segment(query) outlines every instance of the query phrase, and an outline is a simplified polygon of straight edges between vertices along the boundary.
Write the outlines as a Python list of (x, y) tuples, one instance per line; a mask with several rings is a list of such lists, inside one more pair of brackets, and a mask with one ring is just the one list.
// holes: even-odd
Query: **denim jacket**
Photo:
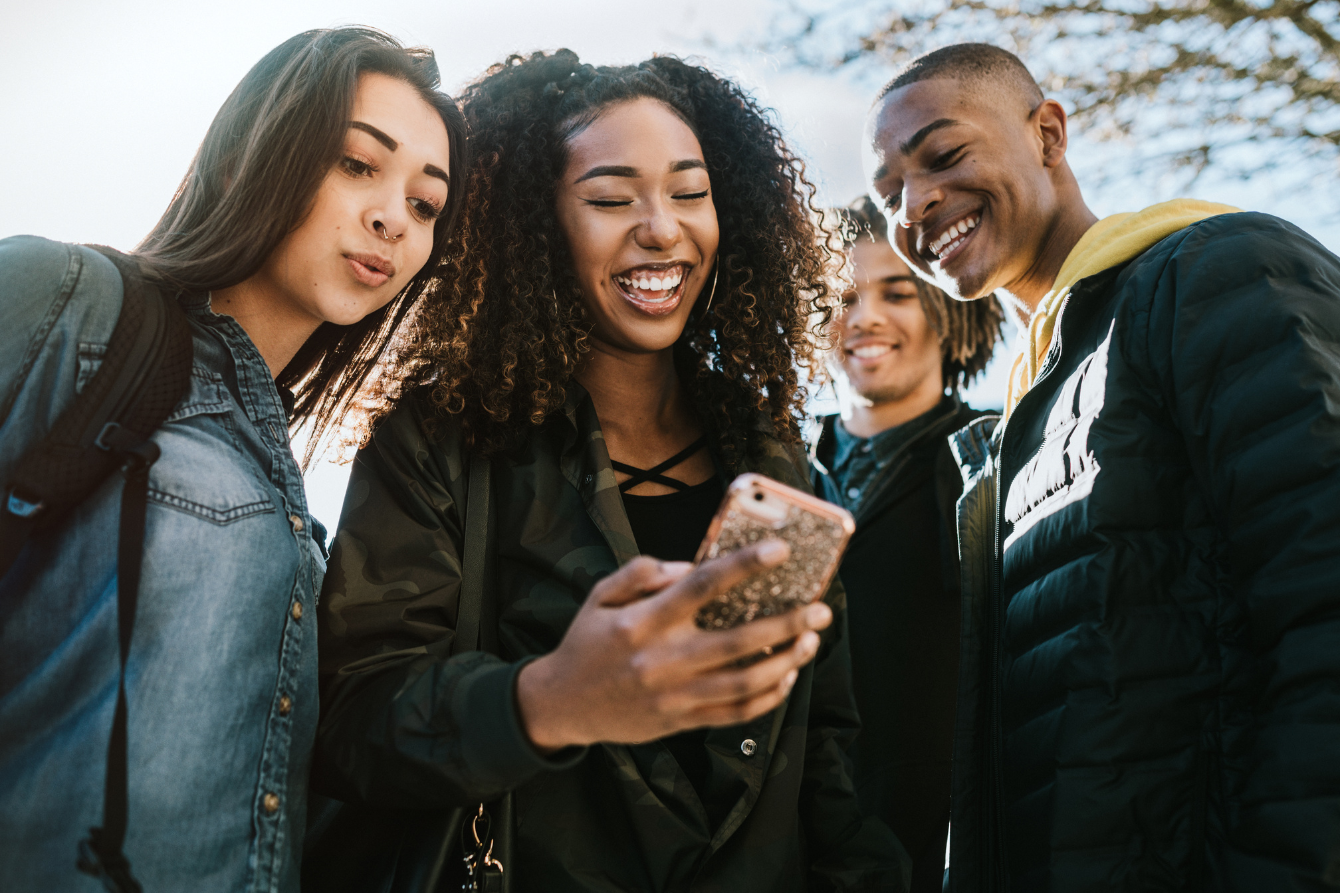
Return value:
[[(150, 473), (143, 574), (128, 666), (129, 819), (125, 851), (137, 877), (148, 891), (296, 891), (310, 754), (317, 720), (315, 602), (325, 570), (324, 533), (308, 513), (301, 476), (288, 443), (285, 409), (261, 354), (234, 320), (210, 312), (207, 296), (182, 297), (195, 339), (190, 390), (154, 437), (163, 454)], [(0, 585), (0, 888), (8, 892), (97, 889), (75, 866), (78, 841), (101, 822), (106, 754), (117, 690), (116, 555), (121, 477), (113, 474), (57, 531), (34, 536)], [(7, 481), (23, 451), (43, 434), (99, 365), (121, 305), (121, 281), (110, 262), (88, 248), (17, 236), (0, 242), (0, 480)]]

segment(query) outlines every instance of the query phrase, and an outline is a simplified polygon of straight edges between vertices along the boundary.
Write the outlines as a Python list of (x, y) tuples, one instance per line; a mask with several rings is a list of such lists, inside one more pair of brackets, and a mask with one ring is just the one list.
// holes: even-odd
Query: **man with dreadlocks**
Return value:
[(835, 323), (832, 363), (851, 395), (849, 414), (823, 417), (811, 455), (816, 492), (853, 512), (858, 526), (840, 571), (848, 596), (854, 688), (863, 728), (852, 750), (857, 791), (863, 812), (881, 818), (892, 827), (914, 861), (911, 891), (939, 892), (941, 886), (950, 806), (950, 775), (959, 635), (959, 570), (955, 533), (955, 501), (963, 486), (946, 437), (982, 414), (962, 404), (956, 390), (983, 370), (1000, 338), (1003, 314), (994, 300), (960, 304), (917, 278), (888, 243), (884, 218), (867, 197), (840, 211), (854, 280)]

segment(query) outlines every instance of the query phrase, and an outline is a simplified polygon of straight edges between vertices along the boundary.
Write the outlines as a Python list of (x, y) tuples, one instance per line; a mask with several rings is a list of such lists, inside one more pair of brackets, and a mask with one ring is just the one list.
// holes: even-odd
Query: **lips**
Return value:
[(395, 276), (395, 268), (390, 260), (382, 256), (373, 254), (346, 254), (344, 256), (355, 278), (364, 284), (374, 288), (382, 285)]
[(625, 270), (611, 277), (615, 288), (631, 305), (642, 312), (655, 316), (669, 315), (679, 306), (683, 293), (683, 286), (691, 266), (686, 263), (643, 265)]
[(855, 361), (863, 367), (873, 367), (894, 352), (899, 346), (886, 342), (859, 342), (845, 348), (844, 353), (848, 361)]
[(952, 222), (926, 244), (923, 254), (942, 263), (957, 251), (969, 238), (981, 221), (981, 212), (974, 212)]

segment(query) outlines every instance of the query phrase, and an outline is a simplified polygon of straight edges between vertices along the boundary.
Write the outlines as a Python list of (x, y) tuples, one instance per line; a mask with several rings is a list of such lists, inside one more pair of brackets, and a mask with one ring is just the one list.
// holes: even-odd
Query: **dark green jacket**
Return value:
[[(859, 727), (851, 691), (844, 599), (838, 586), (826, 596), (836, 615), (815, 662), (802, 672), (785, 707), (748, 724), (709, 732), (711, 797), (736, 803), (719, 827), (712, 828), (695, 791), (665, 745), (602, 745), (543, 757), (533, 750), (519, 725), (514, 679), (526, 659), (554, 650), (594, 582), (638, 554), (592, 403), (577, 386), (567, 405), (515, 450), (494, 460), (491, 559), (483, 626), (498, 657), (478, 652), (447, 660), (460, 582), (461, 512), (468, 477), (457, 430), (445, 430), (434, 444), (423, 435), (425, 407), (411, 396), (385, 420), (355, 463), (320, 608), (322, 717), (317, 746), (316, 786), (346, 799), (400, 807), (437, 808), (475, 803), (514, 790), (516, 824), (511, 883), (517, 891), (770, 891), (899, 889), (904, 865), (895, 839), (859, 818), (846, 751)], [(775, 442), (749, 469), (805, 489), (797, 456)]]

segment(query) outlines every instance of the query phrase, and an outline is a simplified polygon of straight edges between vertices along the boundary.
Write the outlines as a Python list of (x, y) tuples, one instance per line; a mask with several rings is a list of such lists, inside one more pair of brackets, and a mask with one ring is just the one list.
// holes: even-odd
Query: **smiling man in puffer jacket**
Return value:
[(1029, 318), (1029, 344), (1012, 373), (1004, 423), (980, 420), (955, 436), (967, 488), (958, 505), (964, 616), (948, 888), (959, 891), (1321, 890), (1340, 886), (1340, 260), (1305, 233), (1277, 218), (1186, 199), (1099, 221), (1089, 212), (1066, 160), (1066, 114), (1042, 93), (1017, 58), (991, 46), (958, 44), (917, 59), (886, 87), (872, 110), (867, 133), (872, 190), (887, 209), (894, 246), (917, 272), (960, 300), (995, 294)]

